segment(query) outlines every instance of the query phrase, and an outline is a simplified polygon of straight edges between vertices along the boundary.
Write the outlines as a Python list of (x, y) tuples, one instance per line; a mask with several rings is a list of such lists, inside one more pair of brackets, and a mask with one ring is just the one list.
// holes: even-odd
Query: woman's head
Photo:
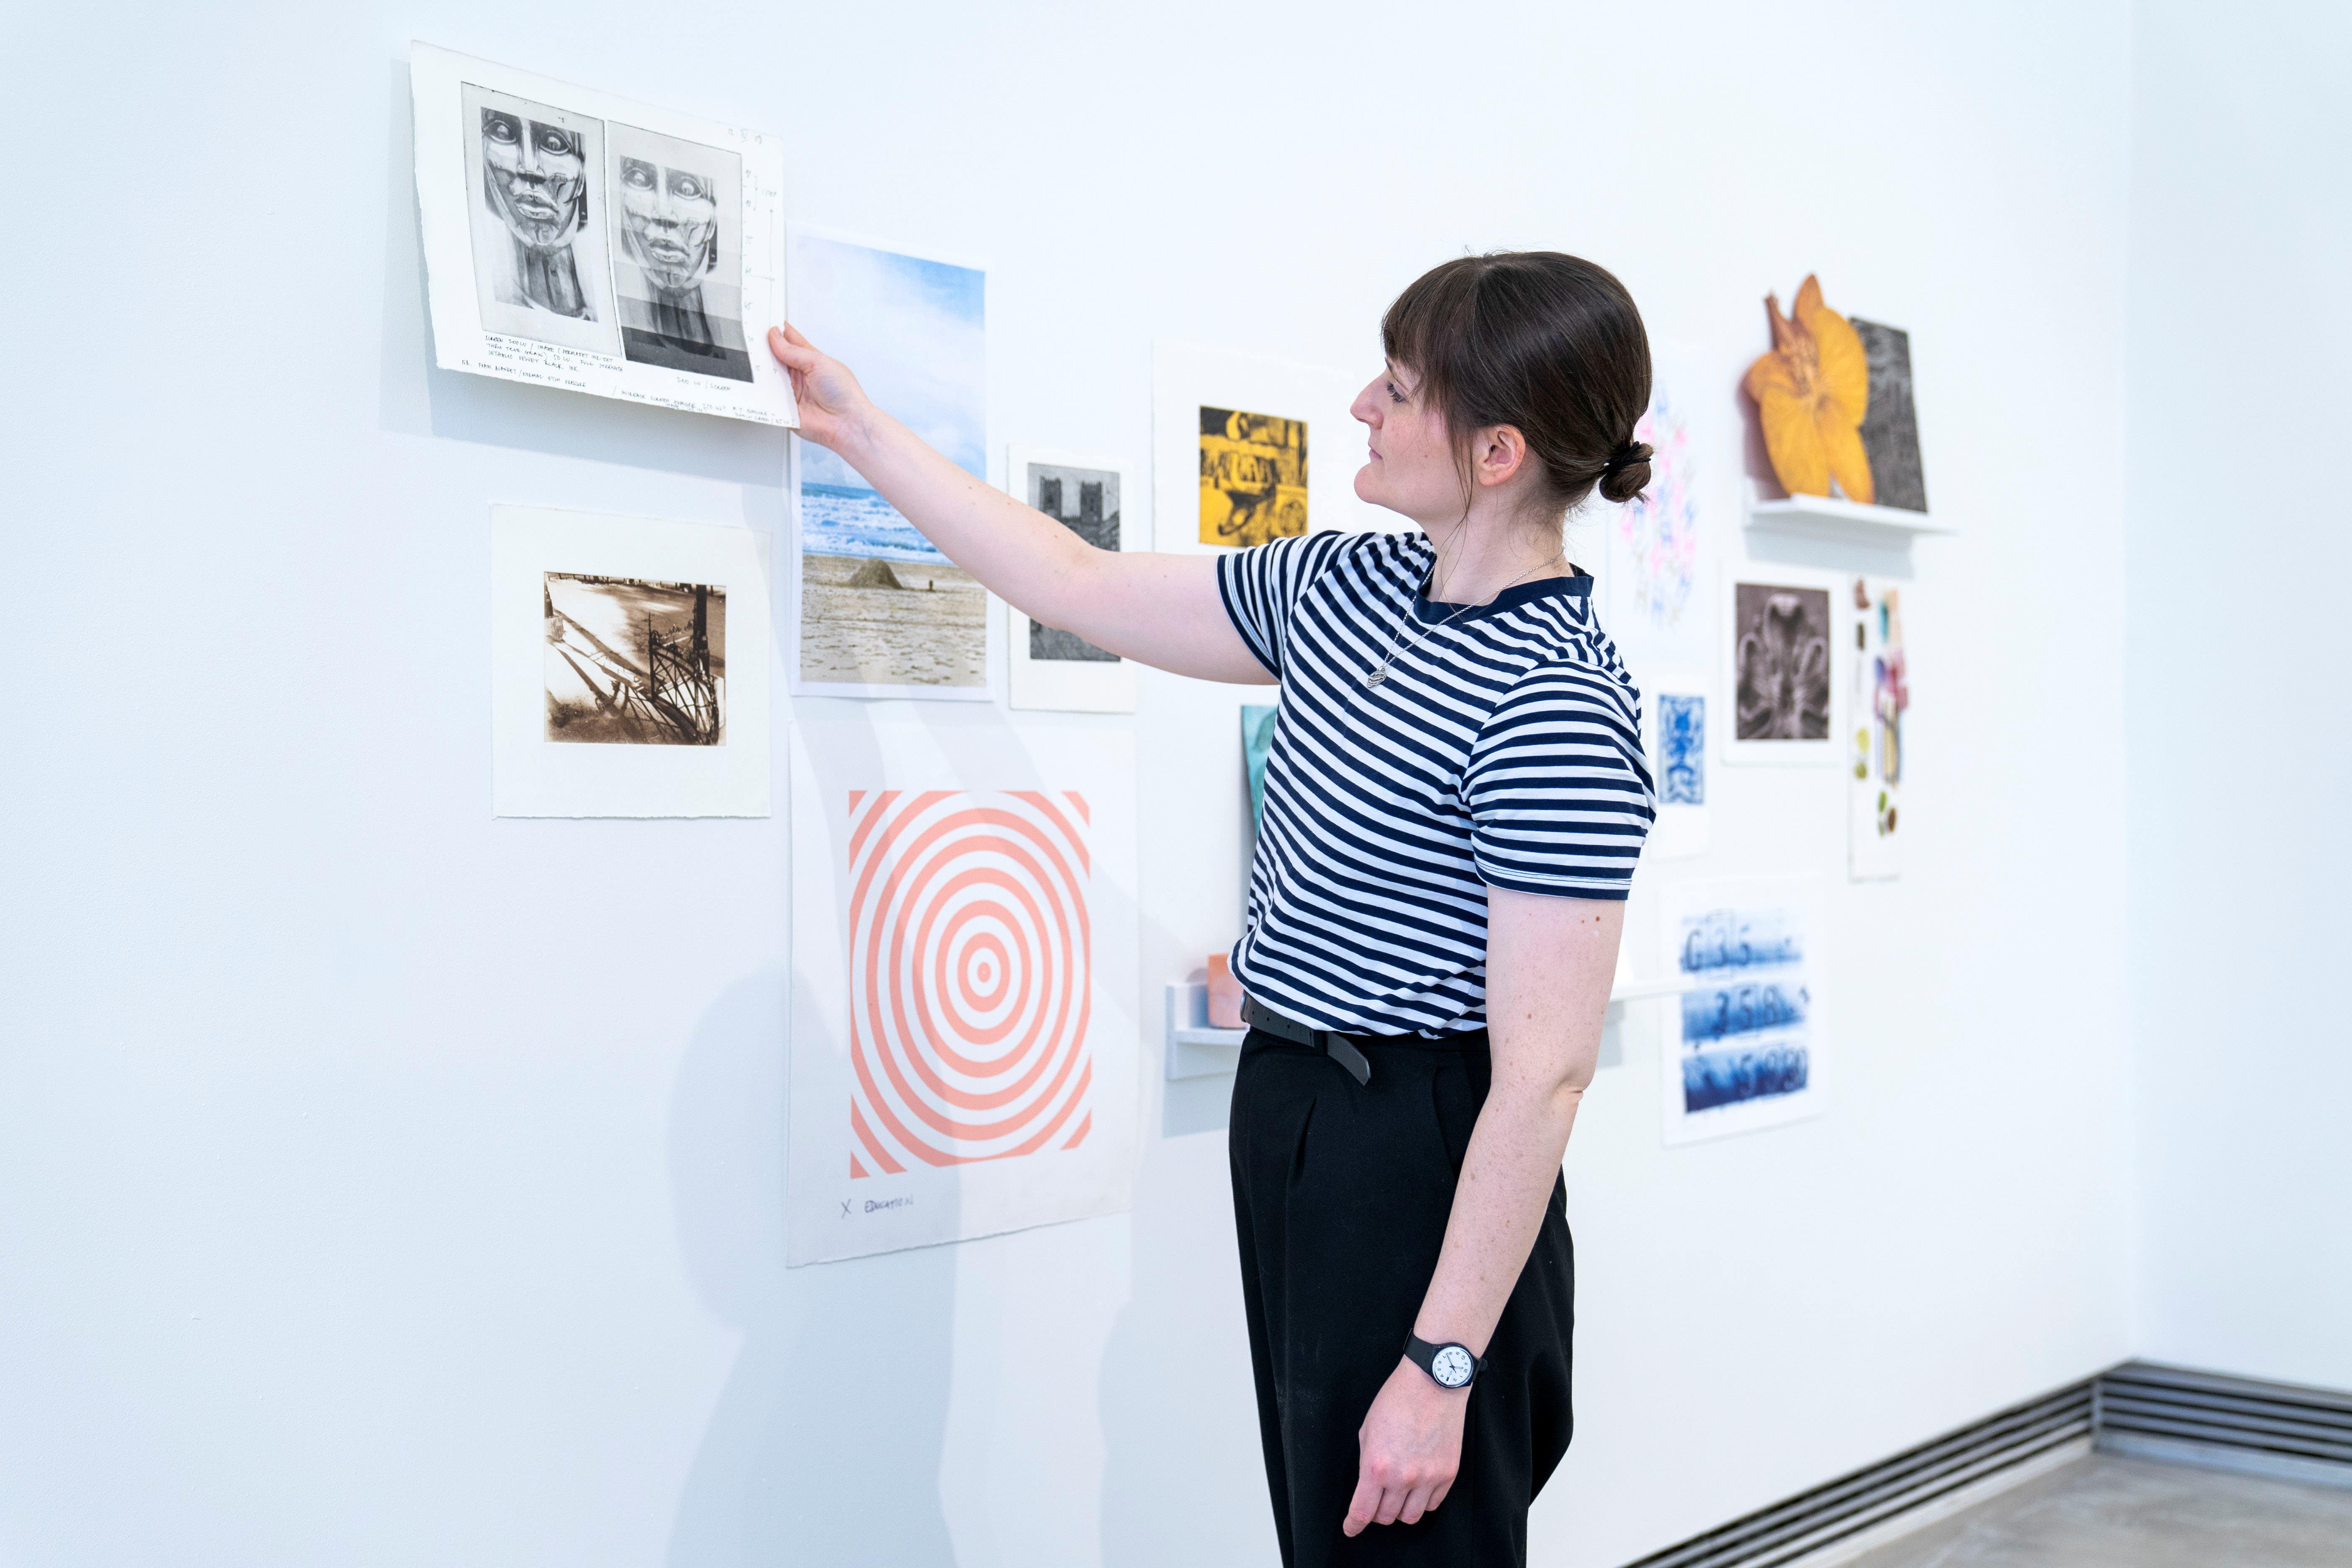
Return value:
[(1356, 479), (1360, 497), (1443, 530), (1468, 516), (1481, 499), (1529, 523), (1551, 524), (1596, 488), (1610, 500), (1625, 500), (1648, 484), (1650, 448), (1633, 438), (1650, 395), (1651, 363), (1645, 331), (1632, 297), (1612, 275), (1590, 262), (1557, 252), (1505, 252), (1449, 261), (1423, 275), (1399, 295), (1381, 322), (1386, 372), (1360, 395), (1353, 412), (1371, 427), (1371, 459)]

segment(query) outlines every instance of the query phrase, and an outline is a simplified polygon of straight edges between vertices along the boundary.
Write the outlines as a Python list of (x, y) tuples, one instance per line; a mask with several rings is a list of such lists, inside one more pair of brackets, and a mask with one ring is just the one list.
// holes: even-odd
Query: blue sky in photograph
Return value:
[[(873, 401), (971, 473), (985, 480), (987, 470), (985, 416), (984, 272), (816, 236), (797, 237), (793, 246), (790, 289), (791, 320), (819, 350), (848, 365)], [(808, 483), (864, 488), (864, 480), (837, 458), (812, 443), (801, 446), (802, 479)]]

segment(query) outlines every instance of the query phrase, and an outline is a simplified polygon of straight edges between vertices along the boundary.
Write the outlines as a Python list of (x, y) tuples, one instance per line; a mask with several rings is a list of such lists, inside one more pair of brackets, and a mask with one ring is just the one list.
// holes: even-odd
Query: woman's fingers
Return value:
[(1361, 1473), (1342, 1527), (1344, 1535), (1350, 1537), (1358, 1535), (1373, 1519), (1382, 1499), (1382, 1489)]
[(772, 327), (768, 334), (769, 346), (777, 360), (794, 372), (803, 374), (814, 367), (820, 356), (801, 334), (788, 326)]
[(1383, 1489), (1380, 1503), (1374, 1513), (1374, 1521), (1382, 1525), (1393, 1524), (1397, 1521), (1411, 1495), (1402, 1487), (1391, 1486)]
[(1406, 1497), (1396, 1516), (1398, 1521), (1408, 1525), (1418, 1522), (1426, 1511), (1434, 1505), (1431, 1489), (1425, 1486), (1413, 1489)]

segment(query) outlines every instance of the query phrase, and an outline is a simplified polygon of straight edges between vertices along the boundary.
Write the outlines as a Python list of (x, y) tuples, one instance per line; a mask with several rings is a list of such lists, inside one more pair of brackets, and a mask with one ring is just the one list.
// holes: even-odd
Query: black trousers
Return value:
[(1535, 1245), (1487, 1349), (1488, 1366), (1469, 1394), (1460, 1472), (1443, 1505), (1415, 1524), (1371, 1525), (1351, 1541), (1340, 1530), (1359, 1478), (1358, 1431), (1376, 1394), (1397, 1365), (1437, 1261), (1462, 1163), (1491, 1074), (1483, 1034), (1471, 1045), (1368, 1044), (1369, 1086), (1321, 1054), (1252, 1030), (1235, 1077), (1230, 1131), (1232, 1173), (1244, 1287), (1266, 1468), (1286, 1568), (1349, 1564), (1448, 1564), (1451, 1568), (1525, 1563), (1527, 1510), (1570, 1444), (1573, 1263), (1561, 1182), (1556, 1181)]

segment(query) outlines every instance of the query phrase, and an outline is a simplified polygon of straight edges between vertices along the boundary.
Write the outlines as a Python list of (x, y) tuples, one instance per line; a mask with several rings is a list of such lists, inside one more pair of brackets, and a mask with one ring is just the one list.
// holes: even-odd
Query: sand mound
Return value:
[(864, 562), (845, 584), (850, 587), (903, 590), (905, 586), (894, 573), (887, 561), (874, 557)]

